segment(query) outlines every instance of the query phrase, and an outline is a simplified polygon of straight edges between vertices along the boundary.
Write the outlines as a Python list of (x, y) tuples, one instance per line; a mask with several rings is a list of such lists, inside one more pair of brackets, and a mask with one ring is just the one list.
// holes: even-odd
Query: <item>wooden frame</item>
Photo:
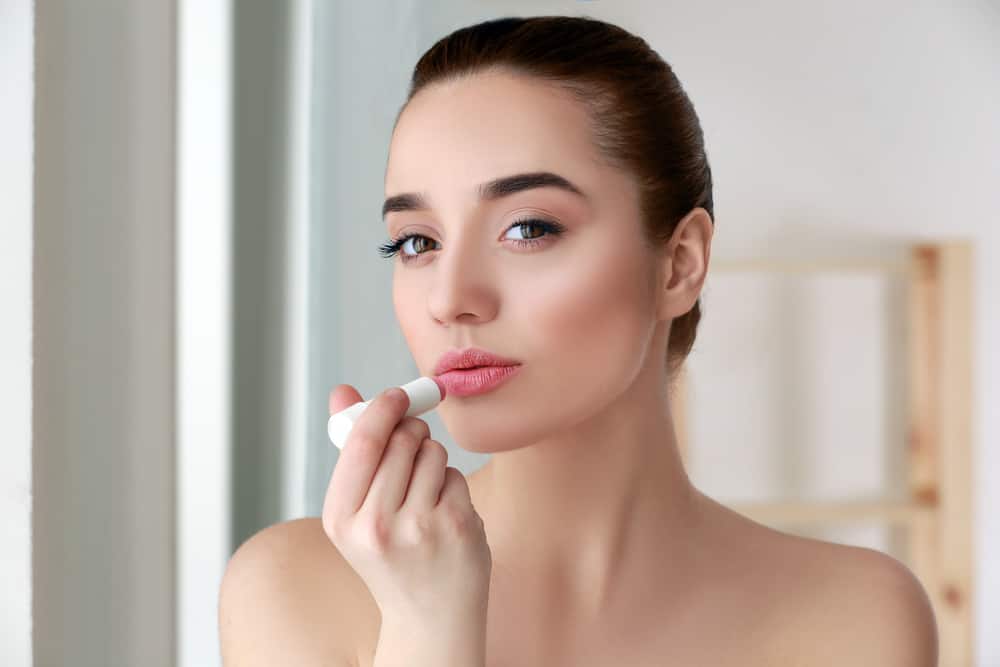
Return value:
[[(949, 667), (973, 664), (973, 574), (971, 450), (972, 424), (972, 246), (967, 241), (912, 245), (907, 262), (854, 260), (805, 262), (762, 261), (714, 262), (712, 272), (831, 272), (874, 271), (899, 273), (907, 279), (908, 356), (907, 439), (904, 446), (908, 495), (903, 501), (789, 502), (735, 505), (735, 510), (765, 524), (814, 524), (871, 521), (888, 522), (903, 527), (909, 537), (908, 553), (911, 569), (922, 582), (934, 606), (939, 631), (940, 663)], [(688, 398), (686, 367), (677, 378), (673, 393), (675, 425), (682, 459), (687, 463), (690, 447), (687, 425)]]

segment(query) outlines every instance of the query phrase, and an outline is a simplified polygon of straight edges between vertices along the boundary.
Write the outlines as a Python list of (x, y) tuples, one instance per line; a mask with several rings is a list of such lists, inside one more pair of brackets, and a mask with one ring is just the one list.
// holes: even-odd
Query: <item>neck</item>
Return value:
[(543, 582), (547, 594), (554, 590), (570, 608), (594, 614), (609, 607), (618, 593), (632, 582), (645, 582), (667, 562), (676, 561), (689, 540), (694, 515), (694, 492), (680, 459), (667, 391), (658, 368), (643, 372), (632, 386), (602, 413), (557, 436), (511, 451), (495, 453), (486, 465), (469, 477), (473, 503), (484, 522), (493, 558), (494, 580), (522, 587), (531, 582)]

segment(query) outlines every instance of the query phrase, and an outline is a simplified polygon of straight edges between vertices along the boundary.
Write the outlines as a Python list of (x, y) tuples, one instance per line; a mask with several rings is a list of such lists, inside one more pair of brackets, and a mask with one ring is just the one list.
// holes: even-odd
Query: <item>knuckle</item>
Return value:
[(451, 502), (443, 503), (441, 508), (446, 527), (451, 534), (460, 537), (465, 537), (471, 534), (479, 528), (479, 524), (473, 513), (467, 508)]
[(324, 532), (332, 542), (336, 544), (342, 542), (344, 532), (342, 519), (330, 512), (324, 512), (321, 521)]
[(321, 524), (324, 531), (329, 538), (335, 543), (343, 543), (347, 535), (352, 517), (350, 512), (338, 501), (333, 493), (328, 493), (324, 501), (321, 516)]
[(379, 401), (397, 409), (401, 408), (409, 401), (404, 391), (397, 391), (398, 387), (391, 387), (382, 391), (378, 398)]
[(400, 426), (404, 428), (409, 432), (413, 433), (415, 437), (421, 440), (430, 436), (430, 428), (426, 421), (417, 417), (405, 417), (400, 421)]
[(468, 493), (468, 485), (463, 473), (453, 466), (446, 466), (446, 484), (449, 486), (453, 486), (465, 489), (465, 493)]
[(370, 511), (360, 518), (357, 528), (357, 539), (361, 546), (371, 552), (378, 554), (386, 554), (392, 545), (392, 527), (390, 518), (380, 512)]
[(448, 458), (448, 450), (443, 444), (438, 441), (433, 439), (429, 439), (430, 445), (435, 454), (439, 455), (445, 462)]
[(429, 513), (423, 512), (416, 512), (407, 514), (401, 516), (401, 536), (407, 544), (416, 546), (423, 545), (429, 545), (434, 542), (436, 534), (436, 528), (432, 517)]
[(366, 429), (360, 425), (354, 427), (350, 432), (348, 436), (348, 444), (344, 446), (349, 446), (354, 450), (371, 456), (377, 454), (381, 443)]
[(421, 444), (424, 455), (447, 463), (448, 455), (447, 449), (439, 442), (430, 438), (425, 438)]
[(409, 451), (413, 454), (419, 448), (421, 440), (414, 434), (403, 429), (398, 429), (391, 435), (388, 446), (397, 449), (401, 449)]

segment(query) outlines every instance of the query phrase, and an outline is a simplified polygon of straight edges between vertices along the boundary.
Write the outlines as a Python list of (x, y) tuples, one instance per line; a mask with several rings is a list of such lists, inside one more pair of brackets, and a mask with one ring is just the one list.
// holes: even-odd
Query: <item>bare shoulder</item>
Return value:
[(823, 664), (881, 665), (887, 667), (935, 667), (938, 661), (937, 626), (930, 601), (921, 583), (905, 565), (888, 554), (872, 549), (794, 537), (807, 563), (803, 565), (809, 584), (795, 606), (799, 611), (799, 655), (816, 656), (818, 647), (829, 647)]
[(775, 530), (744, 518), (745, 522), (739, 533), (746, 547), (742, 552), (754, 563), (749, 566), (758, 587), (753, 598), (765, 601), (770, 611), (767, 622), (775, 641), (769, 643), (782, 663), (820, 665), (878, 665), (882, 667), (934, 667), (938, 658), (937, 628), (930, 600), (918, 579), (902, 562), (881, 551), (802, 537)]
[(279, 523), (263, 529), (245, 541), (229, 560), (220, 589), (218, 617), (223, 664), (240, 666), (285, 664), (347, 666), (356, 664), (358, 636), (364, 629), (358, 620), (366, 605), (373, 605), (366, 587), (325, 534), (319, 518), (302, 518)]

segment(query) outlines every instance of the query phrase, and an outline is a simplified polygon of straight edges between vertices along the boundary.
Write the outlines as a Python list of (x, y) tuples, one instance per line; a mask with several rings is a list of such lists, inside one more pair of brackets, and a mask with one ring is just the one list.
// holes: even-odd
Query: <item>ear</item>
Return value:
[(698, 207), (691, 210), (678, 224), (662, 256), (658, 308), (658, 314), (661, 320), (669, 320), (683, 315), (692, 309), (701, 292), (707, 273), (714, 227), (711, 217), (704, 208)]

